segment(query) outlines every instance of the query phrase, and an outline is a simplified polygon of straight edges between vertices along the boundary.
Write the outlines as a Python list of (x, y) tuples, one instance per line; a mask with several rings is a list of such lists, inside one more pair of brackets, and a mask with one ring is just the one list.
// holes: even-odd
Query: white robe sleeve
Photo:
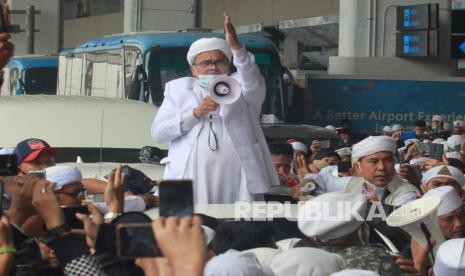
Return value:
[(266, 84), (264, 79), (261, 73), (259, 68), (255, 62), (254, 56), (250, 53), (243, 47), (238, 51), (232, 50), (233, 54), (233, 61), (234, 65), (237, 69), (237, 78), (241, 84), (242, 94), (244, 98), (248, 105), (254, 108), (255, 113), (259, 116), (261, 110), (261, 106), (265, 98), (266, 92)]
[(170, 83), (167, 83), (165, 87), (164, 98), (163, 102), (158, 111), (152, 124), (151, 129), (151, 134), (156, 143), (165, 144), (183, 135), (193, 128), (193, 126), (200, 121), (193, 116), (192, 111), (186, 112), (183, 114), (179, 114), (179, 112), (175, 102), (172, 98), (171, 93), (170, 87)]
[(331, 174), (308, 174), (304, 177), (307, 179), (312, 179), (316, 182), (323, 192), (345, 191), (348, 184), (352, 178), (351, 176), (347, 177), (338, 177), (334, 176)]

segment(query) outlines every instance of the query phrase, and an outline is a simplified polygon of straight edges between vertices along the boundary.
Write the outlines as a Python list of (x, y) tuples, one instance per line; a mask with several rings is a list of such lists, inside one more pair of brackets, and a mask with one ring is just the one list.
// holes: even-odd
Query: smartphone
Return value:
[(328, 140), (321, 140), (320, 143), (320, 148), (323, 149), (329, 149), (330, 147), (330, 141)]
[(352, 165), (351, 161), (338, 161), (337, 164), (338, 172), (349, 172), (352, 166)]
[(421, 181), (423, 177), (422, 171), (421, 170), (419, 166), (413, 165), (412, 166), (413, 168), (416, 176), (418, 180), (419, 179)]
[(8, 27), (6, 21), (5, 17), (4, 19), (3, 9), (4, 11), (3, 2), (4, 1), (0, 2), (0, 33), (4, 33), (8, 32)]
[(69, 207), (62, 207), (65, 219), (65, 223), (71, 227), (71, 229), (83, 229), (84, 227), (82, 222), (76, 217), (76, 213), (79, 213), (88, 215), (89, 211), (87, 207), (85, 206), (73, 206)]
[(0, 155), (0, 176), (14, 176), (18, 174), (17, 162), (16, 155), (14, 154), (8, 154), (4, 155)]
[(192, 215), (194, 211), (193, 204), (193, 189), (191, 180), (166, 180), (160, 182), (159, 187), (159, 215), (164, 217), (173, 216), (188, 216)]
[(29, 173), (27, 174), (38, 177), (42, 179), (46, 179), (46, 171), (44, 170), (38, 170), (34, 171), (29, 171)]
[(135, 259), (141, 257), (158, 257), (163, 256), (158, 246), (154, 237), (153, 231), (150, 223), (123, 223), (116, 226), (116, 243), (117, 255), (122, 259)]

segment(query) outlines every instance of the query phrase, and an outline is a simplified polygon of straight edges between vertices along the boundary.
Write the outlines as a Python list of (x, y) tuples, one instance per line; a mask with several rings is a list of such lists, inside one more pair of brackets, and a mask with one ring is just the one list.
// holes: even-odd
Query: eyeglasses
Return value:
[(220, 59), (215, 61), (211, 60), (207, 60), (196, 63), (195, 63), (192, 65), (198, 66), (203, 69), (209, 68), (209, 67), (213, 65), (219, 68), (225, 68), (229, 66), (229, 60), (227, 59)]
[(56, 191), (55, 190), (55, 194), (60, 194), (75, 197), (78, 199), (84, 199), (87, 194), (87, 193), (86, 189), (82, 188), (81, 188), (76, 191), (77, 192), (71, 193)]

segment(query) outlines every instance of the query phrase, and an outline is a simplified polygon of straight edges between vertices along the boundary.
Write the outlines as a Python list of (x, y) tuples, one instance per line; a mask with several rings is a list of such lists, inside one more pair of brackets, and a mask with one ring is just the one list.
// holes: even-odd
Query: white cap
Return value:
[(447, 140), (447, 145), (450, 150), (455, 150), (455, 146), (457, 145), (461, 145), (465, 140), (465, 137), (462, 135), (451, 135)]
[(211, 259), (206, 263), (203, 274), (205, 276), (211, 276), (246, 275), (253, 275), (262, 276), (273, 275), (271, 270), (267, 269), (259, 263), (254, 253), (245, 251), (238, 251), (231, 249), (224, 253), (216, 256)]
[(55, 190), (59, 190), (66, 186), (66, 185), (82, 181), (82, 175), (79, 169), (70, 166), (60, 165), (54, 165), (56, 166), (49, 167), (45, 169), (46, 175), (46, 180), (51, 182), (56, 183)]
[(190, 65), (192, 65), (194, 61), (196, 56), (201, 53), (208, 51), (218, 50), (222, 51), (230, 62), (232, 57), (232, 52), (226, 41), (226, 40), (220, 38), (212, 37), (210, 38), (203, 38), (199, 39), (192, 43), (188, 51), (187, 56), (187, 60)]
[(280, 249), (264, 247), (259, 247), (261, 248), (257, 248), (246, 250), (245, 251), (254, 253), (261, 265), (264, 266), (262, 265), (270, 266), (271, 263), (273, 258), (278, 254), (282, 252), (282, 250)]
[(432, 117), (432, 121), (439, 121), (440, 123), (443, 122), (443, 117), (440, 115), (433, 115)]
[(459, 159), (460, 157), (460, 156), (459, 152), (453, 151), (449, 151), (451, 152), (446, 152), (445, 154), (446, 158), (452, 158)]
[(393, 129), (389, 126), (384, 126), (382, 131), (385, 132), (392, 133), (393, 131)]
[(436, 188), (432, 189), (423, 195), (423, 197), (427, 197), (434, 196), (441, 198), (441, 202), (438, 208), (437, 216), (441, 216), (452, 212), (463, 206), (463, 202), (461, 198), (456, 191), (452, 186), (443, 186)]
[(324, 250), (310, 247), (300, 247), (298, 248), (293, 248), (283, 252), (275, 256), (272, 261), (270, 267), (272, 269), (276, 276), (314, 276), (329, 275), (342, 269), (345, 268), (345, 261), (340, 255), (328, 252)]
[(456, 127), (460, 127), (465, 128), (465, 121), (461, 120), (457, 120), (453, 122), (453, 126)]
[(443, 177), (455, 180), (459, 185), (461, 188), (465, 183), (465, 177), (462, 172), (458, 169), (452, 166), (442, 165), (431, 168), (423, 176), (422, 180), (422, 184), (426, 184), (427, 183), (434, 178)]
[[(366, 197), (358, 193), (336, 192), (329, 192), (321, 195), (300, 205), (298, 209), (298, 226), (301, 232), (308, 237), (314, 237), (322, 241), (326, 241), (338, 238), (352, 233), (358, 229), (363, 222), (363, 216), (366, 210), (367, 202)], [(356, 212), (350, 211), (358, 211), (358, 218)]]
[(446, 241), (440, 245), (436, 255), (435, 263), (433, 269), (435, 276), (461, 276), (465, 275), (465, 238), (459, 239), (453, 239)]
[(393, 132), (403, 130), (403, 126), (399, 124), (395, 124), (392, 126), (392, 130)]
[(332, 274), (329, 276), (379, 276), (379, 274), (373, 271), (364, 270), (356, 269), (345, 269), (338, 272)]
[(325, 126), (326, 129), (336, 132), (336, 128), (332, 125), (329, 125)]
[(388, 151), (394, 154), (396, 151), (396, 142), (391, 137), (385, 136), (371, 136), (352, 146), (352, 162), (356, 162), (360, 160), (360, 158), (379, 152)]
[(344, 148), (337, 149), (335, 152), (340, 156), (344, 156), (351, 155), (352, 153), (352, 151), (350, 147), (342, 147)]
[(297, 150), (305, 153), (306, 155), (308, 151), (308, 150), (307, 146), (304, 143), (300, 142), (294, 142), (290, 143), (292, 146), (294, 150)]

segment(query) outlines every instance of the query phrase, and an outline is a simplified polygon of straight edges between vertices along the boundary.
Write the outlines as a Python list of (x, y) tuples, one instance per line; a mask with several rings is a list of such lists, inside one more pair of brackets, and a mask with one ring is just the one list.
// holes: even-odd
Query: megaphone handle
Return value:
[[(218, 147), (218, 142), (216, 134), (214, 130), (213, 129), (213, 117), (211, 113), (209, 113), (209, 128), (208, 141), (209, 147), (211, 151), (216, 151)], [(214, 143), (212, 146), (211, 141), (211, 134), (213, 134), (214, 142)]]
[(420, 224), (420, 228), (423, 233), (425, 236), (429, 249), (430, 257), (433, 264), (435, 263), (435, 258), (433, 252), (433, 248), (431, 242), (431, 234), (425, 224), (423, 222), (421, 223)]

